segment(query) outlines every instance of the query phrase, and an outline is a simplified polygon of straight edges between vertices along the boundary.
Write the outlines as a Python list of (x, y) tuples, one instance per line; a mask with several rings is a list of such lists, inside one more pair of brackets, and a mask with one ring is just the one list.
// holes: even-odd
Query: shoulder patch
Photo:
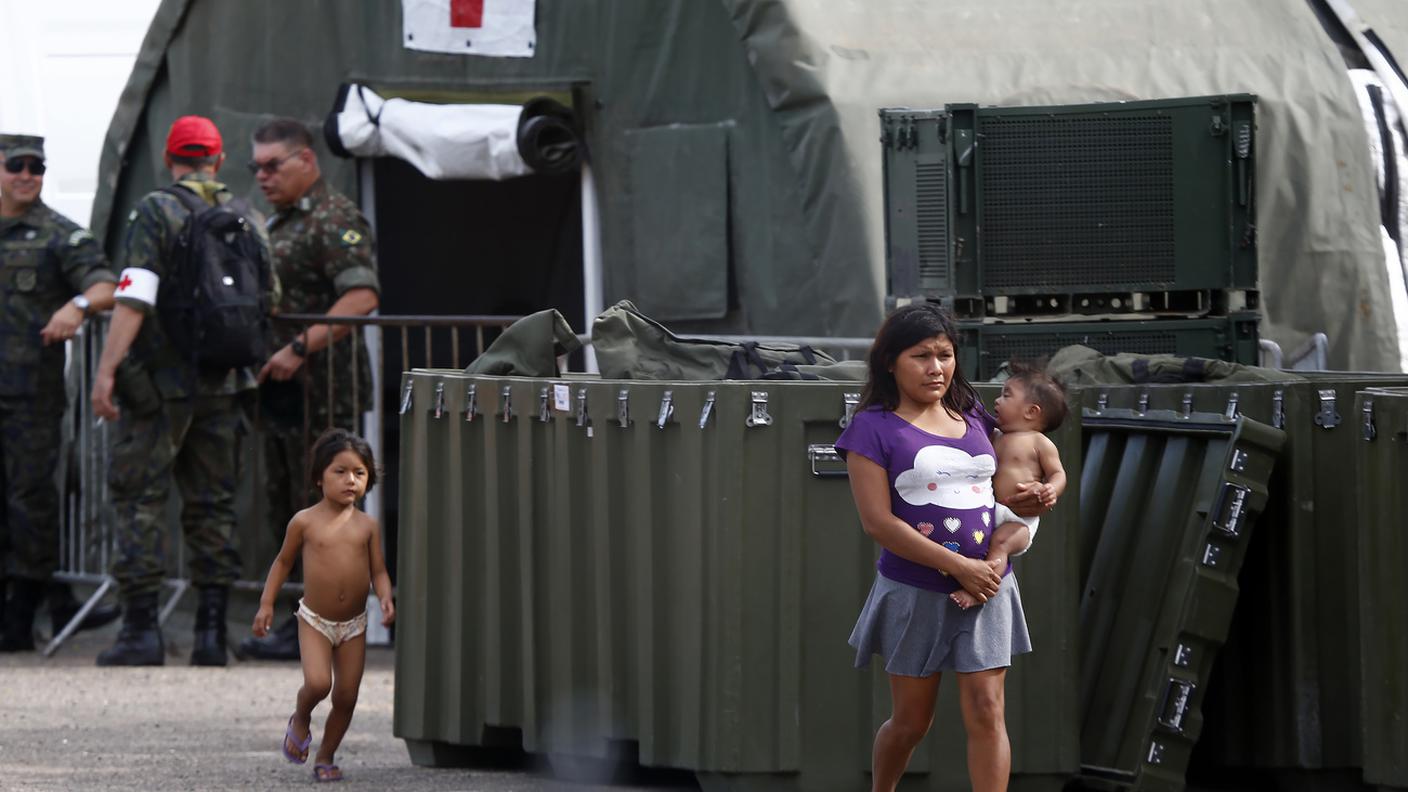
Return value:
[(127, 218), (129, 222), (136, 220), (139, 214), (138, 210), (135, 208), (130, 211), (128, 218)]
[(94, 240), (93, 235), (85, 229), (80, 228), (72, 232), (68, 238), (68, 245), (72, 247), (77, 247), (85, 241)]
[(348, 246), (355, 246), (363, 239), (362, 235), (357, 231), (353, 229), (346, 229), (342, 234), (340, 238), (343, 243)]

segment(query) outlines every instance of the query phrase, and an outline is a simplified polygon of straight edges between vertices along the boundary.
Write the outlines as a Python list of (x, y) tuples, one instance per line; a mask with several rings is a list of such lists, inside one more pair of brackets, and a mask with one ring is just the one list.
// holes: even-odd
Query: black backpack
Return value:
[(168, 249), (167, 276), (161, 283), (157, 304), (168, 338), (182, 356), (204, 370), (222, 370), (258, 365), (267, 360), (270, 341), (270, 307), (267, 295), (271, 292), (273, 275), (268, 252), (260, 240), (243, 202), (237, 199), (212, 207), (193, 191), (178, 184), (162, 191), (178, 198), (190, 212), (174, 243)]

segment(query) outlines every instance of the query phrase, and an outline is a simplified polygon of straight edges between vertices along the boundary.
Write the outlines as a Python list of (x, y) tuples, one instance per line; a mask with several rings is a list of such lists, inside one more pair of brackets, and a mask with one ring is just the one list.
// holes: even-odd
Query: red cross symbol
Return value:
[(482, 28), (483, 18), (484, 0), (450, 0), (450, 27), (455, 28)]
[(124, 276), (122, 280), (118, 284), (118, 291), (125, 291), (132, 283), (130, 276)]

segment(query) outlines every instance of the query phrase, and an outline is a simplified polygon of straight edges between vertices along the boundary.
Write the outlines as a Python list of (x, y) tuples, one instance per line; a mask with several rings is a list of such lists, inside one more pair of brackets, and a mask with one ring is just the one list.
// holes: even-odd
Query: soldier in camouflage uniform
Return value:
[[(124, 603), (124, 625), (116, 644), (98, 657), (98, 665), (162, 665), (165, 650), (157, 623), (157, 595), (164, 573), (165, 511), (173, 476), (182, 498), (181, 522), (190, 560), (189, 574), (199, 593), (195, 639), (191, 659), (192, 665), (226, 665), (225, 618), (228, 588), (240, 572), (240, 560), (229, 539), (235, 522), (238, 444), (246, 420), (240, 396), (256, 386), (250, 369), (202, 370), (178, 352), (163, 329), (157, 298), (161, 278), (168, 277), (173, 245), (190, 213), (179, 197), (158, 190), (144, 196), (130, 215), (122, 244), (116, 307), (91, 394), (96, 415), (118, 422), (113, 437), (109, 485), (118, 528), (119, 547), (113, 570)], [(186, 115), (173, 124), (166, 141), (165, 163), (178, 187), (190, 190), (212, 206), (229, 202), (232, 194), (214, 177), (224, 159), (219, 132), (207, 118)], [(246, 212), (267, 249), (260, 216)]]
[[(0, 602), (4, 602), (0, 652), (33, 650), (33, 614), (47, 587), (54, 630), (59, 631), (78, 609), (69, 589), (50, 580), (57, 566), (59, 507), (55, 476), (61, 442), (61, 424), (67, 400), (63, 378), (65, 340), (71, 339), (89, 314), (110, 308), (116, 280), (92, 234), (45, 205), (40, 198), (46, 165), (42, 138), (0, 134), (0, 336), (0, 493), (0, 581), (9, 580), (7, 601), (0, 583)], [(116, 617), (115, 608), (89, 618), (80, 626), (89, 627)]]
[[(367, 315), (378, 307), (380, 289), (371, 228), (354, 203), (323, 182), (312, 138), (305, 125), (294, 119), (274, 119), (255, 131), (252, 168), (259, 186), (276, 211), (268, 226), (282, 292), (278, 314)], [(309, 442), (326, 428), (335, 426), (359, 432), (358, 419), (371, 402), (370, 367), (366, 349), (346, 325), (320, 325), (304, 328), (276, 322), (275, 353), (260, 374), (270, 528), (279, 543), (293, 513), (311, 504), (305, 461)], [(291, 617), (263, 639), (249, 638), (241, 643), (239, 653), (266, 659), (298, 659), (296, 619)], [(329, 380), (328, 346), (331, 339), (333, 380)], [(305, 412), (310, 436), (305, 437)]]

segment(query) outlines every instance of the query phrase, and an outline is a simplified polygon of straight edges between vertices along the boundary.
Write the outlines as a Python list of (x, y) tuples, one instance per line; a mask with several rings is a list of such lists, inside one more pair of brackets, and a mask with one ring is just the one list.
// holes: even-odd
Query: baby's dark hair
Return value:
[(1040, 364), (1021, 361), (1010, 361), (1009, 366), (1009, 381), (1020, 383), (1028, 400), (1040, 408), (1043, 420), (1043, 431), (1049, 432), (1057, 429), (1066, 418), (1068, 411), (1065, 386), (1057, 379), (1048, 374)]
[(367, 468), (367, 485), (364, 494), (369, 493), (377, 482), (380, 472), (369, 443), (352, 432), (337, 427), (325, 431), (315, 442), (311, 451), (312, 463), (310, 468), (311, 482), (315, 487), (320, 486), (323, 474), (338, 454), (345, 450), (351, 450), (359, 456)]

